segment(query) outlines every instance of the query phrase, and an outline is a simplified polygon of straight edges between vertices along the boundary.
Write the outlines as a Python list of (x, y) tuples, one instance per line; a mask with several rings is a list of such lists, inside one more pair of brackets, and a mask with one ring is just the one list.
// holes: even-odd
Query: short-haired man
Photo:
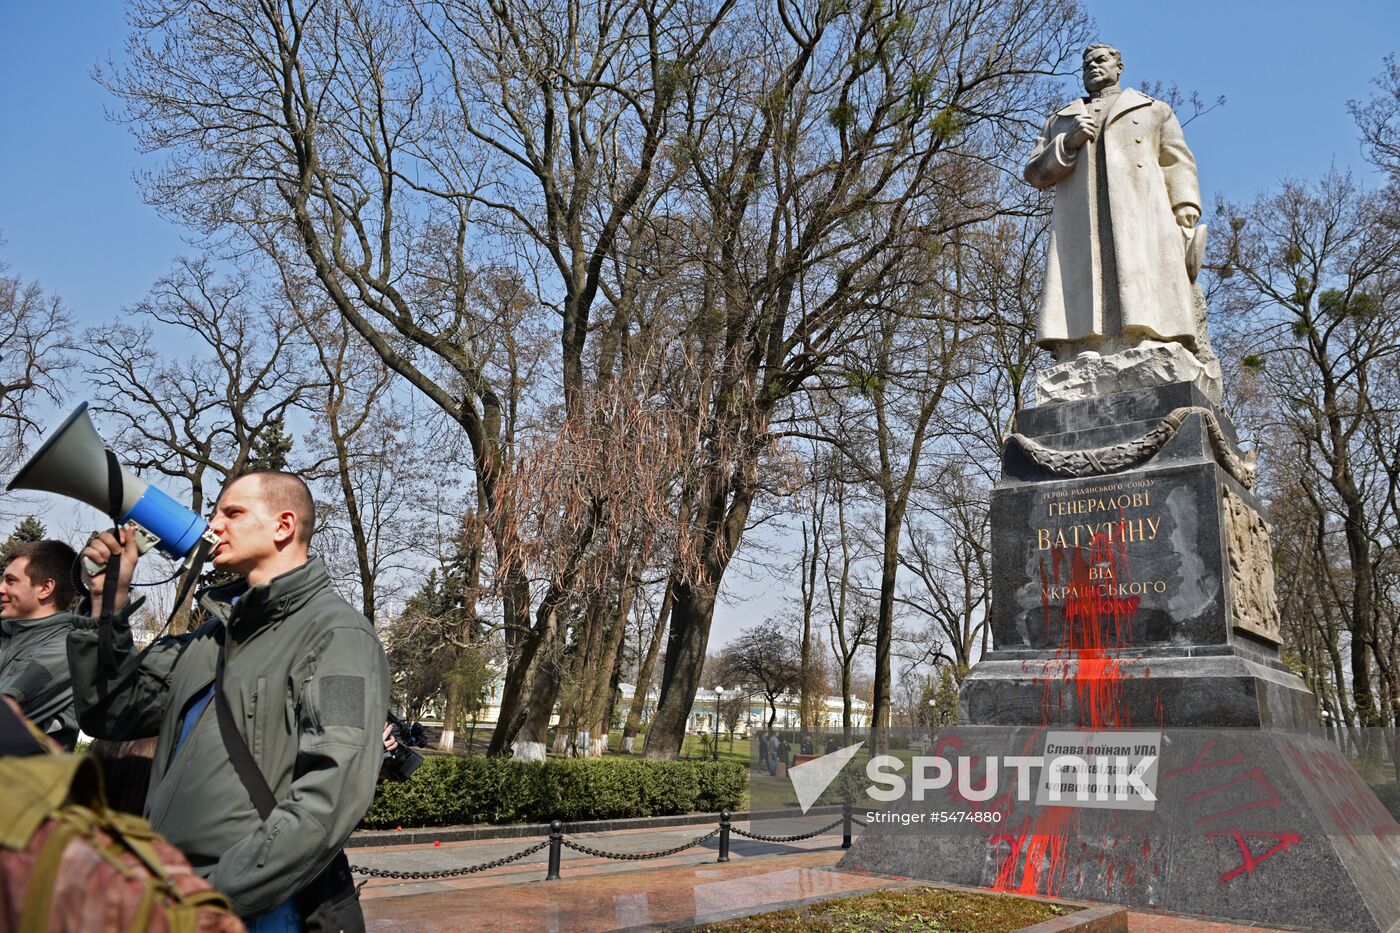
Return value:
[[(288, 473), (257, 471), (226, 485), (209, 526), (219, 539), (212, 556), (213, 567), (239, 575), (241, 581), (203, 593), (199, 601), (212, 617), (189, 634), (159, 639), (131, 678), (118, 677), (117, 671), (134, 652), (128, 621), (134, 607), (124, 596), (139, 555), (131, 534), (102, 533), (91, 541), (83, 555), (99, 567), (120, 555), (116, 617), (100, 618), (105, 573), (88, 581), (94, 599), (90, 618), (77, 623), (68, 641), (77, 707), (84, 730), (96, 736), (123, 740), (156, 735), (158, 740), (145, 812), (155, 829), (186, 852), (197, 872), (227, 894), (252, 929), (300, 929), (300, 919), (348, 889), (328, 890), (323, 871), (332, 863), (371, 802), (382, 758), (381, 732), (388, 703), (389, 674), (384, 652), (368, 621), (332, 591), (325, 564), (307, 551), (314, 524), (314, 503), (303, 481)], [(277, 804), (264, 819), (238, 773), (220, 719), (214, 681), (222, 662), (222, 693), (238, 732)], [(115, 661), (104, 660), (102, 626), (112, 627)], [(348, 909), (358, 913), (351, 886)]]
[(30, 720), (67, 750), (73, 750), (78, 734), (65, 640), (75, 618), (70, 611), (76, 598), (72, 577), (77, 554), (67, 544), (53, 539), (24, 543), (11, 551), (0, 575), (0, 695), (12, 697)]

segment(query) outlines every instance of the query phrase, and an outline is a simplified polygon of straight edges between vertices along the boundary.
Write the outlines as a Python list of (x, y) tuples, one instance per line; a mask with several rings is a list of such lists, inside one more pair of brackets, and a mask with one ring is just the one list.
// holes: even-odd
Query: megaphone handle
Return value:
[(102, 623), (99, 627), (99, 654), (101, 662), (108, 671), (115, 672), (118, 667), (113, 646), (112, 624), (119, 583), (122, 548), (121, 530), (118, 524), (121, 511), (123, 484), (120, 464), (112, 450), (104, 447), (108, 478), (108, 513), (113, 522), (113, 528), (119, 549), (110, 555), (107, 561), (104, 576), (100, 612)]
[(109, 556), (105, 568), (100, 610), (101, 622), (99, 626), (99, 653), (101, 662), (108, 671), (116, 672), (118, 665), (114, 654), (112, 628), (116, 597), (119, 585), (120, 567), (122, 552), (119, 550)]

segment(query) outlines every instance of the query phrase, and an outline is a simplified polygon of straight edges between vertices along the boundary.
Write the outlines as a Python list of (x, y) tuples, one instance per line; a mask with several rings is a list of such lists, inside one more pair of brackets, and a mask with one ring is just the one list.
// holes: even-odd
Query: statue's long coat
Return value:
[(1192, 287), (1185, 269), (1185, 241), (1172, 209), (1185, 205), (1201, 207), (1195, 162), (1171, 107), (1127, 87), (1109, 102), (1097, 139), (1074, 151), (1065, 146), (1066, 136), (1076, 128), (1075, 116), (1093, 110), (1081, 97), (1049, 117), (1024, 170), (1024, 179), (1041, 190), (1054, 186), (1052, 233), (1037, 339), (1043, 344), (1119, 337), (1179, 340), (1194, 349), (1197, 341)]

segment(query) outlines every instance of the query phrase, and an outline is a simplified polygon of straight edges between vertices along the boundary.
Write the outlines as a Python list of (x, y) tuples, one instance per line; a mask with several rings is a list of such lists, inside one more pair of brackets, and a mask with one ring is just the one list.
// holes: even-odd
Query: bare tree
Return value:
[(854, 679), (859, 653), (874, 647), (878, 618), (869, 598), (868, 588), (860, 585), (858, 563), (872, 555), (859, 553), (859, 536), (854, 533), (847, 512), (847, 498), (852, 486), (836, 473), (829, 473), (824, 482), (823, 507), (834, 507), (834, 529), (819, 542), (822, 585), (826, 599), (830, 647), (837, 660), (840, 694), (843, 706), (842, 719), (843, 741), (850, 742), (854, 727), (853, 702), (855, 695)]
[(1339, 537), (1345, 544), (1346, 574), (1338, 605), (1350, 635), (1348, 674), (1357, 724), (1370, 727), (1395, 718), (1396, 710), (1384, 714), (1377, 701), (1373, 667), (1389, 682), (1395, 661), (1381, 643), (1383, 602), (1376, 589), (1377, 534), (1383, 534), (1376, 522), (1385, 494), (1366, 443), (1373, 410), (1391, 410), (1397, 400), (1376, 397), (1400, 354), (1400, 229), (1384, 222), (1387, 194), (1362, 192), (1350, 177), (1332, 172), (1315, 185), (1289, 181), (1247, 206), (1220, 203), (1217, 207), (1225, 234), (1217, 252), (1223, 319), (1250, 332), (1235, 338), (1241, 369), (1267, 383), (1275, 403), (1272, 416), (1300, 446), (1305, 489), (1312, 492), (1319, 517), (1336, 515)]
[(440, 426), (431, 418), (421, 427), (404, 401), (394, 395), (395, 377), (338, 317), (303, 312), (302, 321), (323, 382), (308, 396), (312, 429), (306, 436), (307, 453), (318, 458), (304, 467), (306, 476), (326, 483), (335, 494), (323, 497), (328, 506), (319, 539), (322, 553), (347, 552), (355, 573), (347, 575), (339, 560), (331, 561), (333, 574), (359, 593), (362, 613), (374, 623), (381, 600), (390, 595), (391, 577), (411, 567), (414, 559), (436, 551), (438, 542), (422, 535), (427, 516), (424, 508), (432, 475), (448, 473), (446, 457), (433, 464), (433, 456), (441, 447), (432, 437)]
[[(688, 179), (699, 231), (692, 247), (698, 277), (693, 343), (698, 372), (690, 391), (702, 446), (683, 496), (695, 516), (682, 544), (695, 555), (693, 571), (674, 580), (676, 600), (661, 699), (647, 754), (676, 755), (708, 637), (718, 588), (743, 535), (757, 493), (759, 463), (769, 447), (769, 424), (805, 382), (858, 337), (881, 297), (915, 279), (927, 257), (952, 231), (998, 212), (992, 191), (971, 189), (959, 180), (994, 158), (1028, 127), (1038, 94), (1038, 77), (1060, 67), (1080, 35), (1078, 11), (1015, 3), (952, 7), (936, 4), (838, 6), (776, 0), (735, 21), (743, 31), (717, 38), (715, 72), (725, 79), (695, 84), (685, 104), (692, 116), (683, 150), (694, 167)], [(964, 195), (963, 209), (948, 215), (943, 194), (951, 189)]]
[(954, 461), (945, 465), (920, 501), (917, 525), (912, 520), (906, 547), (899, 556), (900, 564), (911, 578), (898, 597), (900, 604), (918, 613), (928, 624), (923, 642), (929, 659), (948, 662), (962, 675), (987, 649), (990, 605), (990, 512), (986, 488), (978, 486), (961, 463)]
[(257, 0), (136, 0), (127, 67), (104, 71), (143, 147), (171, 156), (146, 182), (148, 197), (179, 219), (201, 230), (240, 233), (269, 255), (312, 275), (331, 304), (392, 369), (460, 425), (472, 454), (478, 515), (494, 546), (510, 660), (493, 753), (502, 753), (526, 727), (535, 746), (551, 679), (539, 676), (538, 661), (557, 655), (565, 606), (607, 511), (585, 501), (580, 514), (557, 523), (555, 574), (534, 595), (516, 515), (507, 506), (518, 499), (501, 485), (516, 463), (509, 407), (519, 399), (518, 370), (506, 347), (510, 327), (482, 297), (477, 249), (515, 257), (534, 298), (530, 311), (558, 340), (546, 379), (557, 379), (566, 423), (549, 429), (572, 438), (590, 425), (583, 357), (598, 297), (626, 308), (636, 262), (630, 257), (639, 215), (655, 209), (666, 184), (659, 155), (681, 91), (702, 66), (712, 31), (731, 8), (658, 7), (646, 2), (564, 3), (548, 9), (526, 3), (268, 3)]
[(797, 647), (777, 623), (771, 620), (742, 631), (721, 653), (715, 678), (753, 695), (763, 695), (770, 711), (768, 726), (772, 727), (776, 721), (778, 698), (794, 691), (799, 687), (800, 669)]
[(244, 471), (260, 437), (281, 428), (287, 416), (319, 382), (307, 374), (304, 337), (287, 294), (258, 288), (247, 273), (217, 274), (208, 260), (185, 258), (153, 286), (147, 296), (123, 313), (124, 322), (87, 330), (83, 351), (97, 363), (88, 373), (104, 421), (117, 430), (110, 439), (135, 469), (150, 470), (190, 484), (191, 508), (200, 513), (226, 478)]
[[(668, 585), (664, 590), (660, 607), (655, 610), (650, 637), (643, 640), (639, 635), (639, 642), (647, 645), (644, 656), (639, 665), (636, 677), (634, 694), (624, 726), (623, 741), (623, 751), (630, 753), (634, 751), (635, 738), (640, 731), (644, 713), (647, 707), (657, 661), (659, 657), (670, 615), (672, 602)], [(645, 613), (649, 609), (647, 600), (643, 599), (637, 602), (638, 611)]]
[(1390, 173), (1393, 179), (1400, 179), (1400, 62), (1393, 54), (1385, 57), (1383, 70), (1374, 81), (1377, 91), (1366, 101), (1349, 100), (1349, 109), (1359, 128), (1370, 160)]
[(0, 471), (7, 475), (17, 466), (29, 439), (42, 430), (32, 417), (36, 404), (43, 400), (56, 404), (61, 401), (64, 370), (73, 364), (72, 345), (73, 322), (60, 298), (46, 293), (38, 281), (25, 282), (18, 274), (8, 274), (8, 265), (0, 263), (0, 353)]

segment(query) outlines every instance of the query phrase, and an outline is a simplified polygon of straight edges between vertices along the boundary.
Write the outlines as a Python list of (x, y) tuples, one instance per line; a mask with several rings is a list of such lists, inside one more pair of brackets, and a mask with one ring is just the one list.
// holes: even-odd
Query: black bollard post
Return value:
[(845, 802), (842, 810), (843, 834), (842, 849), (849, 849), (852, 844), (852, 806), (849, 802)]
[(725, 863), (730, 861), (729, 855), (731, 818), (729, 810), (723, 810), (720, 815), (719, 855), (716, 862)]
[(559, 880), (563, 839), (562, 824), (559, 820), (555, 820), (550, 823), (548, 872), (545, 880)]

